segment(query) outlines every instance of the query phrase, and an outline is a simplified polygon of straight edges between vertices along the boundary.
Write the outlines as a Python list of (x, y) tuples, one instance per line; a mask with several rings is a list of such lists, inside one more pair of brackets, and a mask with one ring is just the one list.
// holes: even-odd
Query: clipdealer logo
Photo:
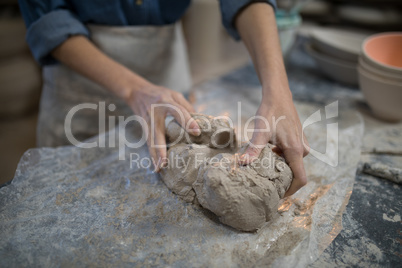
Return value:
[[(305, 144), (303, 145), (309, 149), (309, 153), (319, 160), (333, 167), (337, 166), (339, 162), (339, 130), (338, 121), (333, 123), (326, 123), (326, 142), (325, 151), (326, 152), (322, 153), (312, 148)], [(325, 118), (322, 118), (321, 114), (321, 110), (318, 110), (312, 114), (304, 121), (302, 126), (303, 132), (307, 127), (312, 125), (323, 120), (326, 120), (334, 118), (338, 118), (339, 114), (339, 104), (337, 100), (325, 106)], [(303, 141), (304, 144), (304, 138)]]
[[(146, 120), (140, 116), (134, 115), (128, 117), (120, 116), (109, 116), (106, 121), (106, 109), (113, 112), (116, 108), (115, 104), (110, 104), (106, 107), (105, 101), (98, 104), (90, 103), (85, 103), (74, 106), (68, 113), (65, 119), (64, 128), (66, 136), (70, 143), (75, 146), (80, 148), (87, 149), (98, 147), (99, 148), (114, 148), (119, 147), (119, 160), (125, 160), (126, 156), (125, 152), (126, 148), (140, 148), (146, 144), (150, 129), (153, 136), (153, 117), (151, 117), (151, 128), (148, 128)], [(81, 142), (74, 137), (71, 126), (75, 114), (84, 109), (98, 110), (98, 115), (99, 133), (106, 133), (106, 123), (108, 120), (108, 129), (116, 129), (108, 134), (108, 142), (106, 142), (106, 135), (99, 135), (97, 140), (89, 142)], [(338, 136), (338, 122), (326, 123), (326, 141), (325, 152), (321, 152), (312, 148), (302, 140), (304, 147), (308, 149), (311, 155), (323, 162), (333, 167), (337, 166), (339, 161), (338, 156), (339, 137)], [(244, 133), (238, 133), (238, 136), (248, 139), (248, 133), (255, 131), (262, 132), (268, 132), (272, 131), (275, 133), (277, 125), (283, 120), (287, 120), (285, 116), (282, 116), (277, 119), (273, 118), (273, 126), (270, 127), (267, 120), (259, 116), (255, 116), (248, 119), (243, 130)], [(308, 127), (324, 120), (337, 119), (339, 115), (338, 100), (325, 106), (325, 116), (321, 116), (321, 110), (317, 110), (306, 119), (302, 124), (303, 131)], [(134, 143), (127, 140), (126, 133), (126, 127), (131, 122), (138, 122), (142, 128), (142, 135), (140, 139)], [(266, 129), (248, 129), (252, 120), (264, 120)], [(146, 161), (136, 156), (137, 160), (142, 162), (146, 168), (150, 166), (151, 160)], [(229, 116), (220, 116), (217, 118), (225, 118), (229, 123), (230, 127), (234, 126), (233, 122)], [(154, 114), (156, 108), (162, 106), (158, 104), (151, 107), (151, 115)], [(241, 104), (239, 101), (237, 118), (241, 118)], [(237, 129), (241, 129), (240, 122), (238, 122)], [(180, 113), (180, 112), (175, 106), (171, 107)], [(152, 146), (158, 147), (158, 145), (152, 144)], [(118, 127), (116, 128), (116, 122), (118, 123)], [(118, 139), (116, 144), (116, 134)], [(175, 144), (175, 140), (170, 144)], [(184, 115), (180, 116), (184, 119)]]

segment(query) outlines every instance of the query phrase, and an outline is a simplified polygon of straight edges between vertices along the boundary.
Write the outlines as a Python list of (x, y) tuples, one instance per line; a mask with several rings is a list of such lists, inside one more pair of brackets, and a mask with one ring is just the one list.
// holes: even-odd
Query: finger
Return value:
[(289, 148), (289, 149), (284, 150), (284, 154), (285, 158), (293, 173), (294, 177), (293, 181), (292, 181), (291, 185), (285, 194), (285, 197), (292, 195), (296, 192), (307, 183), (307, 179), (304, 167), (303, 158), (303, 148), (297, 149), (293, 148)]
[(282, 156), (283, 156), (283, 152), (278, 146), (274, 146), (272, 149), (272, 151), (276, 153), (277, 155)]
[(305, 135), (304, 134), (303, 132), (303, 144), (304, 146), (303, 157), (307, 156), (309, 154), (310, 148), (308, 141)]
[(193, 113), (195, 112), (194, 108), (185, 98), (181, 93), (177, 93), (173, 95), (174, 100), (179, 104), (185, 108), (188, 112)]
[(163, 168), (165, 167), (167, 163), (166, 152), (166, 146), (165, 129), (165, 125), (164, 121), (165, 121), (163, 117), (159, 117), (161, 118), (156, 119), (154, 130), (154, 139), (155, 149), (158, 160), (157, 164), (158, 168), (157, 172), (158, 172)]
[(185, 108), (178, 104), (174, 105), (176, 109), (171, 108), (169, 112), (184, 129), (189, 133), (195, 136), (199, 136), (201, 133), (200, 127), (190, 114)]
[[(269, 139), (269, 133), (267, 132), (262, 132), (254, 130), (253, 136), (246, 150), (241, 156), (238, 162), (242, 165), (246, 165), (256, 160), (267, 143)], [(264, 129), (258, 125), (261, 125), (257, 123), (256, 125), (256, 129)]]

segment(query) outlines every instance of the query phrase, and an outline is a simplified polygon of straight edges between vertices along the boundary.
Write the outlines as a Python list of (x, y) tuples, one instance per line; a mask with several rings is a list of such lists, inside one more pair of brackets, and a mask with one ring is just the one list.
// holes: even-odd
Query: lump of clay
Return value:
[[(213, 117), (197, 114), (193, 116), (201, 128), (200, 138), (189, 135), (185, 136), (185, 131), (174, 120), (167, 125), (167, 137), (169, 142), (177, 143), (168, 149), (168, 166), (162, 170), (162, 178), (169, 189), (188, 202), (198, 203), (218, 216), (221, 222), (240, 230), (253, 231), (259, 228), (276, 213), (279, 201), (284, 195), (291, 183), (293, 175), (289, 167), (284, 160), (273, 152), (269, 144), (263, 149), (258, 159), (248, 166), (239, 166), (236, 152), (234, 131), (226, 120), (222, 119), (214, 120)], [(225, 133), (220, 136), (216, 134)]]
[(194, 190), (192, 186), (197, 177), (199, 167), (207, 160), (220, 153), (222, 150), (215, 149), (195, 144), (186, 144), (180, 143), (168, 149), (168, 167), (161, 170), (163, 180), (169, 189), (187, 202), (197, 203)]
[(169, 123), (166, 128), (166, 133), (169, 143), (177, 144), (180, 143), (185, 143), (189, 144), (193, 143), (207, 146), (211, 148), (216, 148), (220, 149), (233, 148), (236, 146), (236, 142), (234, 130), (226, 119), (218, 117), (214, 118), (215, 117), (199, 114), (192, 114), (193, 119), (196, 121), (200, 128), (202, 133), (198, 136), (193, 136), (184, 131), (182, 127), (174, 120)]
[(193, 188), (196, 194), (197, 199), (201, 206), (215, 213), (219, 218), (221, 222), (240, 230), (249, 231), (253, 231), (261, 227), (266, 222), (272, 219), (277, 211), (279, 201), (284, 195), (291, 183), (293, 175), (288, 165), (267, 146), (262, 151), (258, 159), (248, 166), (239, 166), (236, 155), (224, 153), (217, 155), (199, 167), (199, 172), (196, 180), (193, 184)]
[[(168, 167), (162, 170), (162, 178), (170, 190), (187, 202), (192, 202), (197, 203), (192, 185), (195, 181), (197, 177), (199, 167), (207, 160), (220, 153), (229, 152), (234, 152), (236, 146), (236, 142), (234, 130), (226, 120), (205, 115), (197, 114), (191, 114), (200, 127), (201, 135), (197, 137), (189, 134), (174, 120), (168, 123), (166, 130), (167, 139), (169, 143), (175, 144), (169, 148), (167, 153), (168, 161)], [(215, 147), (221, 147), (220, 149)]]

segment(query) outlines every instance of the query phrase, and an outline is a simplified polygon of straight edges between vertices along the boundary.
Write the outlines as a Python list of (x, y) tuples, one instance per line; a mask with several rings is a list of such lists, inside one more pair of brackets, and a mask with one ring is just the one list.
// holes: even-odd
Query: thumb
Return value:
[(245, 151), (240, 157), (239, 164), (244, 165), (250, 164), (258, 158), (262, 150), (265, 146), (267, 143), (269, 139), (266, 134), (266, 133), (254, 131), (253, 136)]
[(305, 185), (307, 184), (307, 180), (306, 173), (304, 168), (303, 159), (303, 152), (302, 148), (301, 150), (287, 149), (289, 150), (284, 150), (284, 155), (286, 160), (294, 174), (294, 178), (289, 188), (285, 194), (285, 197), (292, 195)]

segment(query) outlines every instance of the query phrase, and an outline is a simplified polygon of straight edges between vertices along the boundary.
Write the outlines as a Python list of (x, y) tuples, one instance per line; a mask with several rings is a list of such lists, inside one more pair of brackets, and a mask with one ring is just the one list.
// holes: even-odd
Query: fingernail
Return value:
[(201, 135), (201, 130), (198, 128), (194, 129), (191, 129), (191, 131), (194, 136), (198, 136)]
[(163, 158), (160, 163), (160, 169), (163, 168), (165, 168), (166, 167), (168, 163), (167, 158)]
[(244, 154), (242, 156), (241, 154), (240, 160), (243, 161), (248, 157), (246, 156), (248, 155)]
[(152, 173), (158, 173), (159, 168), (159, 164), (153, 157), (152, 159), (152, 163), (154, 168), (153, 169)]
[(240, 156), (239, 161), (241, 164), (244, 164), (248, 157), (248, 155), (246, 154), (244, 154)]
[(158, 158), (158, 161), (156, 167), (157, 173), (159, 173), (162, 167), (162, 159), (160, 158)]

